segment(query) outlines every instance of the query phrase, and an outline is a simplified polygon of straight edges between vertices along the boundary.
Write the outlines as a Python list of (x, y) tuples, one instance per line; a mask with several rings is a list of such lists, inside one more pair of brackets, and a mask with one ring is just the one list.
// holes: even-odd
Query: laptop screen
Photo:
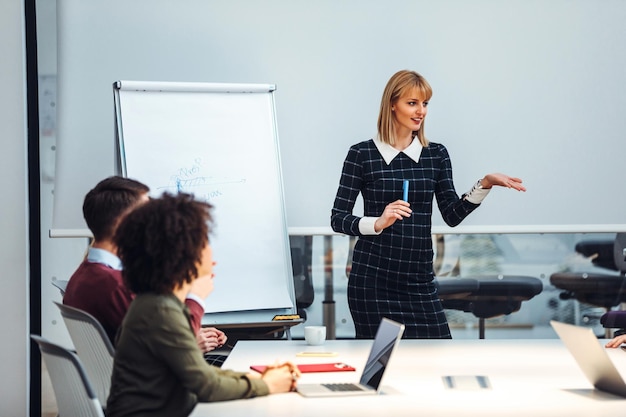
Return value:
[(360, 380), (361, 384), (365, 385), (377, 390), (380, 384), (390, 358), (393, 351), (404, 330), (404, 326), (388, 319), (383, 318), (377, 332)]

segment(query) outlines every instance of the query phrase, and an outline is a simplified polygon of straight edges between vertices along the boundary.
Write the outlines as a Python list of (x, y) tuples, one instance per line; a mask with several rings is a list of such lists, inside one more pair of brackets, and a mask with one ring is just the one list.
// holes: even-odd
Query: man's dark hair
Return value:
[(83, 215), (88, 227), (97, 241), (112, 238), (116, 226), (119, 221), (121, 216), (138, 204), (146, 194), (150, 191), (148, 186), (135, 180), (118, 176), (113, 176), (105, 179), (100, 182), (86, 194), (83, 204)]
[(114, 238), (123, 267), (122, 275), (125, 285), (135, 294), (148, 293), (166, 294), (171, 292), (186, 282), (191, 283), (198, 275), (197, 265), (201, 262), (203, 249), (209, 244), (209, 235), (211, 231), (213, 220), (211, 215), (212, 205), (206, 202), (197, 200), (190, 194), (180, 193), (176, 195), (165, 193), (159, 198), (151, 200), (133, 210), (123, 218), (116, 231)]

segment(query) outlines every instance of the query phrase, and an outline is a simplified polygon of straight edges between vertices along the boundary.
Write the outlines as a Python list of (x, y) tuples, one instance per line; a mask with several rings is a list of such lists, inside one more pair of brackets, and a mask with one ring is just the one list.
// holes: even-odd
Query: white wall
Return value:
[[(626, 53), (620, 42), (626, 37), (626, 3), (621, 0), (590, 1), (586, 0), (473, 0), (315, 0), (211, 0), (96, 0), (58, 0), (58, 98), (59, 106), (57, 179), (54, 220), (55, 229), (85, 228), (80, 213), (80, 201), (94, 182), (113, 172), (113, 108), (111, 83), (119, 80), (226, 82), (256, 82), (277, 84), (276, 105), (289, 228), (329, 228), (329, 218), (344, 158), (351, 144), (370, 138), (375, 131), (380, 97), (386, 81), (396, 70), (408, 68), (421, 72), (435, 89), (426, 124), (426, 136), (449, 147), (458, 192), (466, 192), (477, 179), (489, 172), (504, 172), (523, 178), (528, 187), (527, 194), (498, 189), (491, 193), (485, 203), (453, 232), (480, 230), (485, 232), (616, 231), (626, 228), (626, 201), (620, 169), (626, 149), (623, 133), (626, 129), (626, 85), (623, 81)], [(435, 214), (434, 226), (444, 225)]]
[(56, 28), (56, 2), (48, 0), (36, 0), (37, 18), (37, 33), (38, 51), (40, 141), (41, 201), (41, 316), (42, 336), (53, 342), (69, 347), (73, 345), (58, 309), (53, 302), (61, 302), (62, 298), (58, 289), (51, 285), (52, 280), (67, 280), (81, 261), (88, 245), (87, 239), (55, 239), (48, 237), (52, 222), (52, 210), (55, 192), (54, 180), (56, 173), (55, 167), (56, 149), (56, 114), (57, 104), (56, 95), (57, 91)]
[(28, 234), (27, 173), (26, 106), (23, 0), (2, 0), (0, 4), (0, 55), (2, 59), (0, 82), (3, 87), (3, 93), (0, 97), (0, 136), (2, 140), (2, 149), (0, 153), (0, 166), (6, 176), (0, 210), (0, 266), (3, 297), (0, 306), (0, 315), (2, 318), (2, 370), (0, 378), (0, 416), (28, 416), (29, 347), (28, 336), (29, 323), (28, 310)]

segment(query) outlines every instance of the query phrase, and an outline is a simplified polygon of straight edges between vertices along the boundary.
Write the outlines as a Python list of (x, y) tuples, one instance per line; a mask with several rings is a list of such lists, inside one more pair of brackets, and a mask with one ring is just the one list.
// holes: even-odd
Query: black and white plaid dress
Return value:
[[(456, 226), (478, 206), (458, 197), (453, 184), (451, 163), (447, 150), (443, 145), (431, 142), (428, 147), (422, 149), (418, 164), (401, 151), (388, 166), (372, 139), (352, 146), (347, 154), (331, 216), (331, 225), (334, 231), (359, 237), (355, 245), (348, 285), (348, 303), (355, 326), (357, 338), (373, 338), (382, 317), (386, 317), (405, 324), (404, 338), (450, 338), (450, 330), (434, 284), (431, 220), (434, 196), (444, 220), (449, 226)], [(409, 201), (412, 212), (411, 216), (395, 223), (378, 235), (362, 235), (359, 230), (360, 217), (351, 214), (359, 192), (363, 196), (365, 216), (376, 217), (381, 215), (387, 204), (403, 197), (403, 180), (409, 180)]]

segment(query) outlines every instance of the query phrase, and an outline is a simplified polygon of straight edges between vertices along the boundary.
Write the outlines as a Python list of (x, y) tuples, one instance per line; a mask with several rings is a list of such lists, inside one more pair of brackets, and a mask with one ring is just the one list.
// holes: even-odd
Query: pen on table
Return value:
[(325, 352), (319, 351), (321, 352), (303, 351), (305, 352), (300, 352), (295, 355), (301, 357), (306, 356), (336, 356), (339, 354), (336, 352)]
[(403, 200), (408, 202), (408, 198), (409, 182), (408, 180), (404, 180), (403, 183)]

